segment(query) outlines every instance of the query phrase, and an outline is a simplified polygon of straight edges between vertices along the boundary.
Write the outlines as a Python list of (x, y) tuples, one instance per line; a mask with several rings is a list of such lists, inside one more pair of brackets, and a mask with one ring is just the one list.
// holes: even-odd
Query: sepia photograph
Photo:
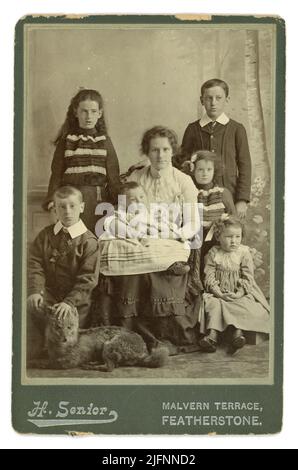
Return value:
[[(15, 190), (23, 205), (15, 211), (15, 223), (23, 228), (18, 233), (19, 256), (15, 261), (20, 302), (14, 314), (15, 344), (19, 352), (16, 358), (21, 387), (28, 391), (40, 386), (48, 392), (61, 385), (74, 390), (79, 386), (97, 387), (118, 387), (120, 393), (128, 386), (143, 386), (159, 397), (158, 386), (171, 387), (172, 393), (160, 406), (167, 414), (160, 425), (176, 427), (174, 432), (207, 432), (209, 426), (221, 426), (220, 421), (208, 419), (225, 410), (239, 412), (232, 424), (225, 421), (223, 425), (242, 433), (254, 426), (262, 426), (262, 419), (241, 415), (251, 409), (243, 399), (227, 408), (199, 398), (193, 406), (180, 395), (176, 398), (175, 386), (194, 386), (234, 386), (233, 397), (244, 386), (275, 385), (276, 361), (281, 364), (281, 345), (282, 319), (276, 303), (276, 237), (276, 219), (282, 220), (282, 208), (277, 205), (276, 173), (283, 170), (283, 155), (276, 151), (276, 129), (282, 126), (284, 76), (277, 66), (277, 60), (283, 63), (283, 44), (277, 45), (278, 29), (284, 27), (277, 18), (240, 17), (217, 21), (210, 18), (178, 17), (152, 17), (147, 21), (132, 17), (27, 17), (18, 26), (16, 40), (17, 57), (15, 106), (21, 110), (16, 126), (15, 158), (23, 161), (15, 177)], [(203, 429), (180, 427), (168, 410), (209, 410)], [(48, 401), (41, 399), (28, 408), (28, 422), (43, 417), (35, 427), (59, 426), (56, 421), (50, 425)], [(56, 403), (56, 417), (65, 419), (70, 413), (71, 400)], [(262, 413), (262, 406), (253, 399), (255, 413)], [(96, 416), (92, 402), (84, 410)], [(107, 421), (118, 420), (112, 410)], [(277, 83), (282, 87), (277, 99)]]

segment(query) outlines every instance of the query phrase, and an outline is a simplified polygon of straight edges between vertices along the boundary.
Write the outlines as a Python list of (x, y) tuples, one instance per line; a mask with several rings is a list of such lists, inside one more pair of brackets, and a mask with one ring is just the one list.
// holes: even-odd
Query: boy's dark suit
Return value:
[(55, 234), (53, 224), (42, 230), (35, 239), (30, 249), (28, 261), (28, 279), (27, 290), (28, 296), (35, 294), (41, 294), (43, 298), (43, 305), (42, 310), (28, 309), (27, 316), (27, 350), (28, 358), (37, 357), (44, 345), (44, 338), (46, 322), (46, 308), (62, 301), (78, 311), (80, 328), (87, 328), (89, 324), (89, 314), (92, 290), (96, 286), (98, 279), (98, 241), (94, 234), (85, 228), (85, 232), (73, 238), (62, 230)]
[(251, 178), (251, 162), (246, 131), (243, 125), (231, 119), (224, 125), (217, 122), (213, 128), (210, 123), (202, 127), (199, 120), (189, 124), (184, 133), (182, 144), (183, 160), (189, 159), (194, 152), (201, 150), (207, 150), (214, 151), (220, 158), (220, 166), (216, 174), (216, 180), (218, 184), (230, 190), (233, 196), (235, 202), (242, 200), (249, 202), (250, 198)]

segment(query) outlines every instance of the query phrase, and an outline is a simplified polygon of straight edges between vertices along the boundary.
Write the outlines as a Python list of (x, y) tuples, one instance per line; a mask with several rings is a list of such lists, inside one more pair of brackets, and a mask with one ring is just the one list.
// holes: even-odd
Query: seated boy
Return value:
[(27, 340), (27, 346), (28, 360), (39, 356), (45, 347), (45, 332), (47, 307), (53, 307), (53, 314), (63, 317), (71, 313), (74, 308), (78, 310), (80, 327), (87, 328), (89, 320), (88, 316), (91, 299), (91, 293), (97, 282), (98, 276), (98, 241), (95, 235), (89, 231), (80, 219), (80, 214), (85, 210), (81, 192), (72, 186), (64, 186), (57, 189), (54, 195), (54, 206), (58, 220), (56, 224), (48, 226), (41, 231), (34, 241), (30, 250), (28, 259)]

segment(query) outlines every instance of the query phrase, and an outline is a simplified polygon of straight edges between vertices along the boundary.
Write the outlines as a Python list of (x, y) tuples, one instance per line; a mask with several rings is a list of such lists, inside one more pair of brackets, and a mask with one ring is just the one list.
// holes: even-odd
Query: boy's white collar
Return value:
[[(229, 121), (230, 120), (228, 116), (224, 113), (222, 113), (215, 121), (223, 125), (226, 125)], [(211, 122), (213, 122), (211, 118), (208, 116), (206, 112), (205, 112), (203, 116), (200, 120), (200, 124), (202, 128)]]
[(62, 228), (66, 229), (71, 237), (73, 239), (87, 232), (87, 228), (80, 218), (78, 222), (69, 227), (64, 227), (60, 220), (55, 225), (53, 230), (55, 235), (59, 233)]

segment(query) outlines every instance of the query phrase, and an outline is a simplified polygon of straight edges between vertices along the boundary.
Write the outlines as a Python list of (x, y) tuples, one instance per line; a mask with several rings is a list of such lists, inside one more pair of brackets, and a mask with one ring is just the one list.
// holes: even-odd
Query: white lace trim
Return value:
[(69, 135), (71, 134), (67, 135), (66, 139), (75, 142), (79, 140), (86, 141), (88, 141), (89, 140), (93, 142), (98, 142), (104, 140), (106, 140), (106, 136), (103, 135), (101, 136), (94, 137), (90, 135), (82, 135), (84, 134), (76, 135)]
[(200, 189), (199, 188), (198, 193), (204, 195), (202, 196), (207, 196), (213, 193), (220, 192), (218, 193), (223, 193), (224, 189), (224, 188), (216, 186), (217, 187), (212, 188), (208, 190)]
[(105, 175), (106, 175), (106, 169), (102, 167), (93, 165), (87, 165), (89, 166), (85, 166), (81, 167), (82, 166), (74, 167), (70, 167), (66, 169), (65, 174), (85, 173), (90, 172), (95, 173), (99, 173)]
[(96, 156), (106, 156), (107, 154), (107, 150), (105, 149), (96, 149), (82, 148), (78, 148), (75, 150), (66, 150), (64, 154), (66, 156), (64, 157), (81, 156), (86, 156), (86, 157), (91, 155)]
[(214, 262), (218, 265), (223, 269), (229, 271), (234, 271), (239, 269), (240, 265), (242, 259), (245, 254), (249, 253), (249, 247), (244, 245), (240, 245), (237, 251), (227, 252), (218, 247), (211, 248), (215, 253), (214, 258)]
[(212, 211), (220, 209), (225, 209), (225, 207), (223, 203), (216, 203), (218, 204), (213, 204), (208, 206), (204, 206), (203, 210), (207, 212), (210, 211)]

